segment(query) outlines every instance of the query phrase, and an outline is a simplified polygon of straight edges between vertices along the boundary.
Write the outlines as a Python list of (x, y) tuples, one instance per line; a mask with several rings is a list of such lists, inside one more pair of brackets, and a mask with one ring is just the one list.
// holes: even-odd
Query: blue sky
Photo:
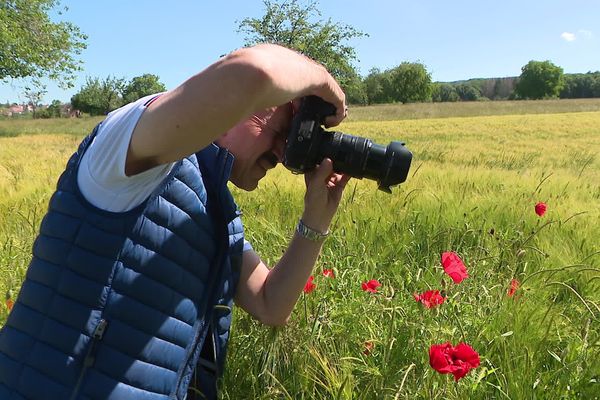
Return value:
[[(350, 41), (357, 51), (359, 72), (364, 75), (373, 67), (384, 69), (396, 66), (404, 61), (418, 61), (425, 64), (434, 81), (451, 81), (474, 78), (518, 76), (522, 66), (531, 60), (550, 60), (568, 73), (600, 71), (600, 0), (505, 0), (501, 2), (461, 0), (448, 1), (360, 0), (319, 0), (323, 18), (351, 25), (371, 36)], [(238, 22), (247, 17), (257, 17), (263, 14), (264, 7), (261, 0), (197, 1), (187, 0), (105, 0), (99, 1), (63, 0), (61, 4), (69, 9), (58, 18), (72, 22), (88, 35), (87, 48), (82, 55), (84, 71), (80, 72), (74, 88), (63, 91), (50, 82), (47, 86), (46, 103), (56, 99), (67, 102), (85, 82), (87, 76), (105, 79), (108, 75), (129, 79), (147, 73), (156, 74), (168, 88), (173, 88), (190, 76), (200, 71), (224, 54), (243, 45), (243, 35), (237, 32)], [(14, 80), (4, 83), (0, 82), (0, 101), (22, 102), (23, 81)]]

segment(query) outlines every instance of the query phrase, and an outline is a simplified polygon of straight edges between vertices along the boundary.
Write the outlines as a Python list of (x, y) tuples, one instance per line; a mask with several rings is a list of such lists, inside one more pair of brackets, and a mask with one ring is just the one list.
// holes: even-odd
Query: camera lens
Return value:
[(336, 172), (344, 173), (356, 178), (366, 178), (378, 181), (379, 189), (391, 193), (390, 187), (401, 183), (406, 180), (412, 159), (412, 155), (402, 142), (392, 142), (386, 147), (374, 143), (368, 139), (338, 132), (330, 132), (324, 131), (320, 147), (320, 159), (327, 157), (333, 161), (333, 167)]

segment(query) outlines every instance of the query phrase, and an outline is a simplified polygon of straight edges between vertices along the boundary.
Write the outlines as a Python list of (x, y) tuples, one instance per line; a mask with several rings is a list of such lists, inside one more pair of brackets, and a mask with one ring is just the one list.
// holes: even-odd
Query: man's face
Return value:
[(285, 105), (258, 113), (246, 120), (241, 122), (216, 141), (219, 145), (226, 148), (234, 155), (235, 159), (230, 179), (239, 188), (250, 191), (256, 188), (260, 179), (266, 175), (267, 170), (274, 168), (283, 158), (285, 143), (292, 116), (292, 110), (291, 105)]

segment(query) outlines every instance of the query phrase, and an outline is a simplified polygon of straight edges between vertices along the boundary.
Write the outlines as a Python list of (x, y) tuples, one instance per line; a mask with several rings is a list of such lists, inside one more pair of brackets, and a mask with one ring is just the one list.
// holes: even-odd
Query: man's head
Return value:
[(282, 162), (286, 138), (292, 118), (292, 108), (291, 103), (256, 113), (249, 118), (241, 122), (232, 128), (217, 140), (217, 144), (228, 149), (234, 155), (235, 159), (230, 180), (239, 188), (250, 191), (256, 188), (260, 179), (266, 175), (267, 170), (274, 168), (278, 162)]

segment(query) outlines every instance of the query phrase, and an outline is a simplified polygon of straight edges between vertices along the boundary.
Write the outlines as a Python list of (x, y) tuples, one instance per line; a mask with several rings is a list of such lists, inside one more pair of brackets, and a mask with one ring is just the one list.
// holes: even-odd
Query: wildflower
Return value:
[(547, 204), (543, 202), (538, 202), (535, 206), (535, 212), (538, 216), (542, 217), (546, 212), (547, 208)]
[(308, 279), (303, 290), (305, 294), (306, 293), (310, 293), (316, 288), (316, 284), (313, 283), (314, 277), (311, 275)]
[(448, 343), (443, 344), (437, 344), (431, 345), (429, 353), (431, 367), (438, 372), (442, 374), (453, 373), (455, 382), (464, 377), (470, 370), (480, 366), (480, 359), (478, 353), (470, 346), (464, 343), (460, 343), (455, 347)]
[(335, 275), (333, 269), (324, 269), (322, 273), (324, 277), (335, 278)]
[(417, 302), (421, 302), (426, 308), (433, 308), (443, 303), (446, 298), (442, 296), (438, 290), (430, 290), (420, 294), (414, 292), (413, 296)]
[(380, 282), (374, 279), (372, 279), (367, 282), (363, 282), (361, 285), (363, 291), (366, 291), (372, 293), (377, 293), (377, 288), (382, 285), (381, 284)]
[(509, 290), (508, 288), (507, 294), (510, 298), (511, 297), (515, 294), (518, 289), (520, 285), (519, 281), (516, 279), (512, 279), (510, 285)]
[(449, 275), (456, 284), (460, 283), (464, 279), (469, 277), (465, 266), (463, 262), (458, 255), (454, 252), (444, 252), (441, 257), (441, 262), (445, 272)]
[(374, 347), (374, 343), (371, 341), (365, 341), (364, 343), (364, 347), (363, 354), (367, 356), (370, 355)]
[(6, 299), (6, 305), (9, 312), (11, 311), (14, 305), (14, 301), (10, 298)]

